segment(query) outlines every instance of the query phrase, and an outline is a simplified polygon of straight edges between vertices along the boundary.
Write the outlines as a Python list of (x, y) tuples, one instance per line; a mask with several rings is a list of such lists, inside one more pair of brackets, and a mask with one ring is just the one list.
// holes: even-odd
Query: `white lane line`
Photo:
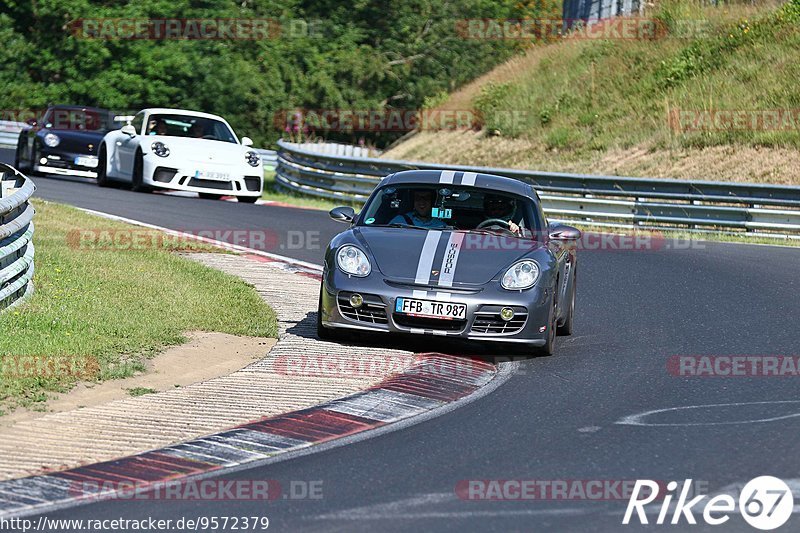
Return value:
[(442, 233), (442, 231), (432, 230), (427, 233), (420, 255), (415, 278), (415, 284), (428, 284), (431, 274), (431, 270), (435, 256)]
[(800, 417), (800, 412), (786, 415), (766, 418), (734, 421), (716, 422), (686, 422), (664, 423), (650, 423), (643, 420), (649, 416), (661, 413), (723, 407), (735, 407), (755, 405), (796, 404), (800, 404), (800, 400), (786, 400), (780, 401), (742, 402), (684, 406), (652, 410), (632, 415), (625, 416), (614, 424), (623, 425), (660, 427), (683, 426), (702, 426), (735, 425), (753, 423), (763, 423)]
[(222, 241), (175, 230), (160, 226), (147, 223), (140, 221), (85, 208), (77, 208), (81, 211), (111, 220), (117, 221), (164, 232), (170, 235), (177, 236), (213, 245), (228, 250), (257, 255), (285, 263), (310, 269), (318, 272), (322, 272), (322, 267), (316, 264), (292, 258)]

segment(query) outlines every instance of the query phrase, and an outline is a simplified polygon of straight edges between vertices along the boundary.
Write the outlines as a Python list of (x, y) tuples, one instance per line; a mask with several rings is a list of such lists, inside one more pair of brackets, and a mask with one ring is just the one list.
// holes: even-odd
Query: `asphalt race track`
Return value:
[[(797, 438), (800, 433), (800, 396), (796, 377), (676, 377), (667, 368), (670, 355), (800, 355), (797, 335), (800, 312), (800, 249), (709, 243), (696, 243), (689, 249), (583, 251), (579, 259), (579, 284), (575, 335), (559, 339), (555, 357), (522, 359), (517, 372), (495, 392), (435, 419), (333, 449), (221, 477), (240, 480), (273, 479), (286, 488), (321, 481), (322, 498), (286, 498), (269, 501), (106, 501), (48, 514), (60, 518), (196, 518), (202, 516), (268, 516), (271, 530), (282, 531), (542, 531), (615, 531), (635, 528), (620, 525), (628, 499), (586, 500), (464, 501), (456, 488), (471, 480), (678, 480), (693, 479), (709, 493), (768, 474), (797, 483)], [(48, 178), (36, 178), (37, 197), (106, 212), (178, 230), (243, 229), (275, 231), (277, 237), (268, 251), (319, 264), (328, 238), (345, 227), (330, 221), (325, 212), (148, 194)], [(672, 410), (618, 424), (624, 418), (654, 410), (715, 404), (712, 408)], [(738, 516), (719, 530), (751, 530)], [(318, 247), (306, 237), (303, 247), (288, 231), (319, 236)], [(513, 356), (497, 350), (497, 358)], [(693, 526), (699, 532), (716, 528)]]

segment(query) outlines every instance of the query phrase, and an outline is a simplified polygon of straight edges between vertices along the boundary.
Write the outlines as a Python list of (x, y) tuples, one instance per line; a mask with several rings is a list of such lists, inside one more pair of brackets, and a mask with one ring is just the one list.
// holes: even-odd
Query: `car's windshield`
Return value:
[(50, 108), (46, 114), (44, 121), (44, 126), (49, 129), (58, 130), (93, 131), (104, 132), (112, 129), (110, 113), (104, 110), (71, 108)]
[(518, 195), (474, 187), (405, 184), (386, 186), (377, 191), (359, 215), (358, 226), (403, 226), (436, 229), (452, 229), (472, 231), (485, 231), (516, 235), (527, 238), (534, 238), (542, 230), (543, 224), (531, 199)]
[(209, 118), (185, 115), (171, 114), (154, 114), (149, 117), (145, 134), (179, 137), (185, 137), (234, 143), (238, 142), (232, 131), (224, 122)]

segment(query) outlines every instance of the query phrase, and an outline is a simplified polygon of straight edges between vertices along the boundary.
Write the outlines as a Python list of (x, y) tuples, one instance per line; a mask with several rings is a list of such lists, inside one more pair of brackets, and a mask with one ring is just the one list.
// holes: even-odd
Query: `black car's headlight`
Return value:
[(337, 264), (342, 271), (347, 274), (359, 277), (364, 277), (370, 274), (371, 270), (371, 265), (365, 253), (355, 246), (350, 245), (346, 245), (339, 248), (336, 254), (337, 258)]
[(252, 151), (248, 151), (245, 155), (245, 159), (250, 166), (255, 167), (259, 166), (261, 163), (261, 157), (256, 152)]
[(55, 134), (51, 133), (46, 133), (43, 138), (45, 145), (52, 148), (58, 146), (60, 142), (60, 138)]
[(509, 268), (504, 274), (501, 281), (502, 287), (508, 290), (523, 290), (532, 287), (538, 279), (540, 272), (538, 264), (532, 260), (524, 260), (516, 263)]
[(151, 144), (151, 149), (156, 155), (160, 157), (166, 157), (170, 155), (170, 151), (166, 145), (163, 142), (157, 141)]

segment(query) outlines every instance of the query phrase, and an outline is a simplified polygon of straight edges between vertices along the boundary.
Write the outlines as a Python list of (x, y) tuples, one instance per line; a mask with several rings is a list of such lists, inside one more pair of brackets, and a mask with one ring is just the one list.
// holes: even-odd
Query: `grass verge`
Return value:
[(275, 314), (250, 286), (239, 279), (177, 256), (174, 251), (219, 251), (201, 243), (163, 241), (157, 246), (128, 247), (110, 246), (83, 246), (74, 238), (77, 231), (142, 232), (141, 228), (92, 216), (70, 207), (35, 200), (36, 292), (28, 303), (0, 317), (0, 413), (21, 406), (36, 408), (46, 401), (48, 392), (65, 392), (78, 380), (103, 380), (128, 377), (144, 369), (144, 360), (168, 346), (185, 342), (184, 331), (196, 330), (252, 336), (275, 337), (278, 331)]

